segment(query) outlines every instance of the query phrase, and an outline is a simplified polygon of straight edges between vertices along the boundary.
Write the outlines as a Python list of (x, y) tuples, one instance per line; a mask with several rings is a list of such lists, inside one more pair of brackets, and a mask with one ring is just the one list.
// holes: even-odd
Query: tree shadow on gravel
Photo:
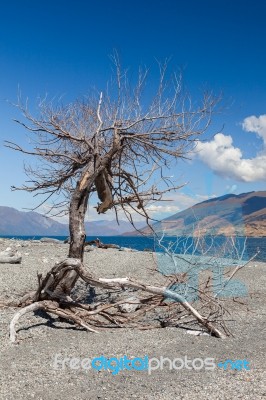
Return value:
[[(31, 328), (46, 327), (44, 326), (51, 328), (61, 330), (59, 329), (66, 330), (77, 330), (77, 326), (71, 321), (66, 322), (66, 320), (60, 317), (56, 318), (54, 318), (45, 311), (41, 310), (38, 310), (33, 314), (37, 317), (39, 317), (46, 320), (46, 321), (39, 322), (31, 325), (27, 327), (22, 327), (17, 331), (27, 331), (31, 329)], [(85, 331), (86, 331), (86, 329), (81, 327), (80, 326), (80, 330)], [(62, 326), (59, 325), (61, 322)], [(68, 325), (73, 325), (71, 326), (66, 326)]]

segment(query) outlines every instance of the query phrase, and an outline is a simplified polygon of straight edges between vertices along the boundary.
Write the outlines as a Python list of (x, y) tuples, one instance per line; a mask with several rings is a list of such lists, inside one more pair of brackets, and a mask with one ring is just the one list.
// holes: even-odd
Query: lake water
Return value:
[[(206, 254), (210, 255), (214, 254), (220, 257), (241, 258), (244, 260), (250, 259), (257, 251), (259, 248), (260, 252), (255, 259), (258, 261), (262, 261), (266, 262), (266, 238), (249, 238), (239, 237), (234, 239), (232, 243), (230, 238), (220, 237), (206, 237), (203, 241), (197, 242), (197, 239), (187, 238), (165, 237), (163, 243), (164, 246), (169, 247), (177, 254), (182, 254), (186, 252), (188, 254), (194, 253), (195, 255), (200, 254)], [(102, 237), (104, 236), (98, 238), (105, 244), (116, 244), (120, 246), (135, 249), (140, 251), (149, 250), (160, 252), (164, 251), (152, 237), (126, 236), (114, 236)], [(18, 239), (23, 240), (38, 240), (44, 236), (0, 236), (1, 237)], [(61, 240), (64, 240), (68, 237), (56, 236), (49, 236), (49, 237)], [(86, 240), (88, 241), (96, 239), (95, 237), (88, 236)]]

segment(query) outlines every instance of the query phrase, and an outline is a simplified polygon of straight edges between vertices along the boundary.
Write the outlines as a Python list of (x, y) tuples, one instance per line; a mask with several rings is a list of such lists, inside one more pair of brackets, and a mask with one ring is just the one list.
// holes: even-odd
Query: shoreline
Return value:
[[(6, 237), (0, 236), (0, 245), (7, 241), (7, 244), (13, 245), (11, 244), (19, 245), (21, 242), (27, 244), (31, 243), (36, 244), (48, 244), (69, 245), (64, 241), (69, 237), (60, 237), (63, 239), (57, 239), (61, 236), (41, 236), (37, 239), (30, 236), (26, 240), (24, 236), (12, 237)], [(117, 251), (136, 252), (150, 253), (158, 257), (165, 254), (164, 250), (156, 251), (160, 248), (156, 244), (156, 250), (143, 246), (140, 248), (117, 245), (118, 246)], [(198, 254), (180, 253), (177, 252), (175, 255), (176, 258), (181, 257), (184, 259), (191, 258), (195, 259), (201, 258), (203, 262), (209, 259), (214, 257), (212, 253), (208, 255), (204, 256)], [(250, 261), (256, 263), (266, 263), (266, 241), (262, 251), (259, 252), (257, 257), (254, 261)], [(223, 264), (236, 264), (239, 260), (232, 258), (219, 257), (219, 252), (218, 255), (215, 259), (220, 259)], [(252, 258), (256, 252), (254, 248), (254, 254), (248, 254), (241, 260), (241, 264), (249, 262)], [(101, 250), (94, 245), (90, 245), (85, 247), (85, 252), (88, 251), (96, 249)], [(107, 236), (103, 238), (117, 238), (121, 239), (121, 236)], [(101, 249), (105, 251), (107, 250), (109, 251), (112, 249)], [(95, 237), (94, 236), (86, 238), (90, 239)], [(4, 248), (1, 248), (0, 251), (4, 251)], [(132, 236), (132, 238), (137, 238), (139, 237)], [(109, 243), (106, 240), (104, 244)]]

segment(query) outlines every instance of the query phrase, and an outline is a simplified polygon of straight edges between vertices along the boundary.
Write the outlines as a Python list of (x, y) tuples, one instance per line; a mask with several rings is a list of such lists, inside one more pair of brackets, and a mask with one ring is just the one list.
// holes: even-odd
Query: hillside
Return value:
[[(153, 225), (156, 232), (161, 232), (165, 231), (165, 235), (174, 236), (191, 235), (193, 231), (194, 236), (207, 235), (222, 235), (229, 236), (233, 235), (255, 237), (259, 237), (266, 236), (266, 191), (259, 191), (257, 192), (251, 192), (238, 195), (230, 194), (220, 197), (199, 203), (185, 210), (163, 220)], [(146, 228), (141, 231), (145, 234), (149, 234), (150, 230)]]
[[(22, 212), (10, 207), (0, 206), (0, 235), (29, 236), (68, 236), (68, 225), (56, 221), (51, 218), (42, 215), (36, 212)], [(122, 234), (132, 228), (129, 222), (121, 221), (119, 226), (115, 220), (111, 221), (101, 220), (99, 221), (85, 222), (87, 236), (114, 236)]]
[(42, 216), (41, 214), (34, 212), (22, 212), (10, 207), (6, 207), (0, 206), (0, 235), (45, 235), (64, 236), (68, 234), (68, 230), (67, 225), (59, 223), (50, 218)]

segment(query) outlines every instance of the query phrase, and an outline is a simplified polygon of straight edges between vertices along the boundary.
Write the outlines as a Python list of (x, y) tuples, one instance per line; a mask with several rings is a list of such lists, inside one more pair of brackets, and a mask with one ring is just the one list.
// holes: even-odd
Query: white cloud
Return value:
[(245, 118), (242, 124), (242, 126), (245, 131), (257, 133), (262, 138), (264, 143), (264, 149), (253, 158), (243, 158), (242, 150), (235, 146), (234, 148), (232, 136), (220, 133), (215, 135), (213, 140), (206, 142), (199, 141), (197, 145), (198, 157), (216, 173), (222, 176), (235, 179), (240, 181), (249, 182), (262, 181), (266, 180), (266, 115), (262, 115), (258, 117), (253, 116)]
[(242, 128), (246, 131), (256, 133), (263, 139), (265, 147), (266, 145), (266, 114), (265, 114), (258, 117), (254, 116), (252, 116), (245, 118), (242, 124)]
[(180, 207), (177, 205), (171, 204), (173, 205), (166, 205), (168, 204), (162, 205), (152, 204), (146, 208), (147, 212), (151, 215), (161, 213), (167, 213), (172, 214), (176, 213), (180, 211)]

